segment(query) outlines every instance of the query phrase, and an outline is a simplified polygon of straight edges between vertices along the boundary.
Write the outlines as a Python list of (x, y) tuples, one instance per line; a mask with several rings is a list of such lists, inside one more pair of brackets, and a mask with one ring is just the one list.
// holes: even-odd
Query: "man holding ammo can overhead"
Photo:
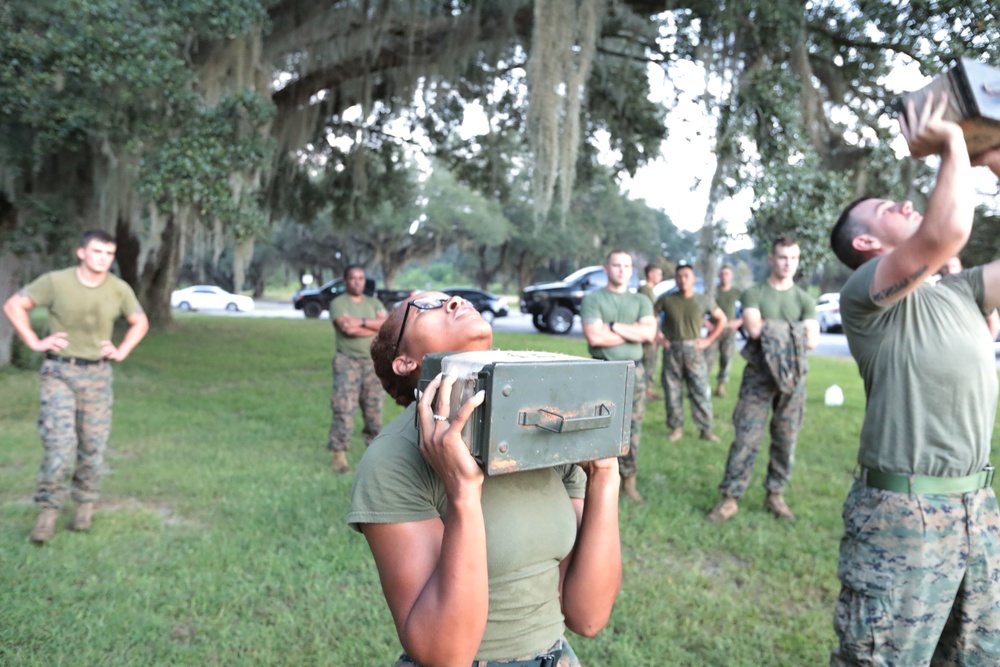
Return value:
[[(831, 665), (996, 665), (1000, 651), (1000, 520), (989, 461), (998, 390), (995, 354), (982, 313), (1000, 305), (1000, 260), (945, 277), (936, 284), (925, 280), (967, 244), (973, 223), (974, 197), (970, 159), (961, 126), (943, 118), (948, 102), (947, 94), (930, 94), (919, 108), (910, 100), (898, 121), (913, 157), (941, 156), (937, 180), (922, 216), (910, 202), (864, 197), (847, 206), (831, 231), (831, 245), (840, 260), (855, 271), (841, 290), (842, 323), (865, 386), (867, 404), (858, 457), (859, 473), (846, 500), (838, 573), (842, 586), (834, 618), (839, 645), (831, 654)], [(975, 160), (1000, 176), (1000, 147), (981, 152)]]

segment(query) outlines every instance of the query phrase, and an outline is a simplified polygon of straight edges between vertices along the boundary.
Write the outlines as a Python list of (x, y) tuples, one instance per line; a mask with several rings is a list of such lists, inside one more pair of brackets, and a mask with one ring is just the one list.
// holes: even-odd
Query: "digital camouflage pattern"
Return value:
[(706, 361), (709, 377), (718, 357), (719, 367), (717, 377), (717, 385), (723, 385), (727, 383), (731, 373), (732, 361), (736, 352), (736, 332), (727, 326), (712, 344), (705, 351)]
[(646, 387), (646, 372), (642, 363), (637, 363), (635, 367), (635, 381), (633, 395), (633, 402), (630, 426), (630, 447), (628, 453), (618, 457), (619, 463), (620, 477), (634, 477), (637, 473), (637, 462), (642, 426), (644, 420)]
[(704, 352), (696, 348), (693, 341), (676, 341), (663, 351), (663, 366), (661, 374), (661, 382), (664, 389), (664, 396), (668, 427), (672, 429), (684, 426), (683, 393), (685, 383), (688, 389), (693, 419), (700, 430), (712, 430), (713, 412), (709, 374)]
[[(552, 667), (582, 667), (581, 663), (577, 657), (568, 641), (564, 638), (560, 638), (546, 653), (553, 653), (558, 650), (560, 654), (559, 660), (553, 663)], [(529, 655), (502, 661), (473, 661), (469, 667), (491, 667), (513, 662), (522, 662), (540, 659), (544, 654), (540, 656)], [(408, 655), (403, 654), (393, 667), (419, 667), (418, 663), (414, 662)]]
[(111, 364), (107, 362), (83, 367), (47, 359), (40, 370), (40, 409), (38, 427), (42, 442), (44, 453), (37, 480), (37, 490), (34, 501), (44, 508), (59, 508), (64, 501), (72, 478), (72, 498), (79, 503), (97, 501), (104, 468), (104, 454), (111, 428), (113, 395), (112, 382), (113, 374)]
[(353, 438), (355, 409), (360, 405), (364, 421), (363, 435), (364, 435), (366, 447), (382, 428), (382, 417), (384, 394), (382, 386), (374, 370), (371, 358), (356, 359), (338, 352), (333, 359), (333, 388), (331, 396), (331, 407), (333, 416), (328, 438), (328, 449), (334, 451), (347, 451)]
[(843, 509), (844, 528), (838, 571), (842, 586), (833, 621), (840, 645), (832, 652), (830, 666), (865, 665), (996, 667), (1000, 662), (1000, 514), (993, 489), (982, 489), (971, 493), (943, 495), (895, 493), (867, 487), (860, 479), (855, 481)]
[(763, 440), (769, 412), (773, 407), (773, 416), (770, 423), (771, 446), (768, 470), (764, 485), (769, 492), (782, 493), (791, 475), (798, 434), (805, 415), (806, 382), (804, 377), (790, 394), (781, 394), (767, 370), (749, 362), (745, 368), (733, 417), (735, 436), (728, 455), (725, 474), (718, 488), (722, 494), (738, 498), (743, 496), (749, 484), (755, 460)]
[(651, 379), (656, 377), (656, 370), (659, 354), (660, 346), (655, 343), (643, 343), (643, 356), (642, 363), (646, 377)]

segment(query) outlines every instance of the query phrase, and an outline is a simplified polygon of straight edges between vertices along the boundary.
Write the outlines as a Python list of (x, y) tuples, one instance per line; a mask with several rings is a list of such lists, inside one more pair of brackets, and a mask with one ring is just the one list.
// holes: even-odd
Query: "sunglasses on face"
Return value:
[(409, 313), (411, 308), (421, 311), (433, 310), (444, 307), (453, 297), (443, 299), (431, 298), (420, 298), (412, 300), (406, 304), (406, 311), (404, 314), (399, 333), (394, 350), (393, 359), (398, 355), (398, 350), (403, 337)]

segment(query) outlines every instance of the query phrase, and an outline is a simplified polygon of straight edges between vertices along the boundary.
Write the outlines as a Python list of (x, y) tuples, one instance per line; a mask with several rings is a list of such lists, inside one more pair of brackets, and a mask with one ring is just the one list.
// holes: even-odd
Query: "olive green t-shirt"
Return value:
[(727, 292), (720, 289), (716, 290), (715, 301), (718, 306), (724, 313), (729, 320), (735, 319), (736, 315), (736, 304), (740, 299), (740, 292), (732, 287)]
[[(559, 564), (570, 552), (576, 540), (576, 515), (570, 498), (584, 498), (586, 478), (579, 466), (569, 465), (485, 477), (482, 490), (482, 504), (485, 524), (489, 595), (489, 611), (484, 635), (476, 655), (476, 660), (507, 659), (539, 652), (552, 645), (565, 631), (559, 596)], [(348, 522), (356, 531), (365, 523), (403, 523), (442, 518), (448, 509), (444, 484), (419, 452), (418, 432), (414, 422), (416, 408), (414, 403), (382, 430), (364, 453), (355, 476)]]
[(651, 284), (645, 283), (638, 288), (638, 293), (644, 295), (649, 299), (652, 304), (656, 300)]
[(704, 322), (705, 315), (710, 314), (717, 307), (715, 301), (706, 295), (694, 294), (687, 299), (679, 292), (663, 294), (657, 301), (654, 307), (654, 311), (657, 315), (663, 313), (661, 329), (665, 337), (670, 341), (694, 340), (701, 337), (701, 328)]
[[(362, 294), (360, 302), (355, 302), (348, 294), (342, 294), (331, 301), (329, 310), (331, 323), (338, 317), (345, 314), (364, 319), (375, 319), (379, 313), (385, 311), (385, 305), (376, 298)], [(336, 331), (336, 352), (357, 359), (370, 357), (370, 344), (376, 333), (366, 336), (350, 337), (333, 326)]]
[[(584, 324), (620, 322), (630, 324), (637, 323), (642, 317), (653, 316), (653, 305), (649, 299), (641, 294), (630, 292), (617, 293), (605, 288), (584, 295), (581, 306), (581, 319)], [(638, 361), (643, 357), (642, 342), (625, 342), (619, 345), (608, 347), (596, 347), (587, 345), (592, 358), (619, 361), (629, 360)]]
[(125, 281), (108, 272), (100, 285), (93, 287), (85, 286), (77, 277), (77, 266), (43, 274), (24, 288), (25, 293), (35, 305), (48, 308), (48, 325), (50, 333), (66, 332), (68, 346), (60, 351), (61, 355), (93, 360), (101, 358), (101, 342), (112, 338), (115, 321), (120, 317), (126, 318), (142, 309), (131, 287)]
[(741, 299), (743, 309), (758, 309), (763, 320), (783, 320), (792, 322), (816, 319), (815, 301), (807, 292), (795, 285), (786, 290), (776, 290), (768, 282), (752, 285), (743, 292)]
[(974, 268), (947, 277), (935, 284), (923, 284), (903, 299), (884, 308), (872, 302), (869, 290), (880, 258), (873, 259), (858, 268), (841, 289), (840, 305), (844, 331), (865, 385), (867, 407), (862, 428), (858, 461), (861, 465), (885, 472), (959, 478), (979, 471), (988, 463), (998, 395), (998, 385), (995, 354), (982, 313), (984, 287), (981, 268)]

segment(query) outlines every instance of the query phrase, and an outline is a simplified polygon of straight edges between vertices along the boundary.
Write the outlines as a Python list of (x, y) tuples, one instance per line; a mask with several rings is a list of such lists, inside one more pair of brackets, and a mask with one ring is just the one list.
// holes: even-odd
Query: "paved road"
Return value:
[[(282, 302), (257, 301), (255, 311), (251, 313), (231, 313), (224, 311), (205, 311), (212, 314), (235, 317), (275, 317), (293, 319), (305, 319), (301, 311), (295, 310), (290, 303)], [(846, 357), (850, 355), (845, 335), (839, 334), (821, 334), (819, 346), (811, 354), (823, 356)], [(529, 316), (516, 311), (509, 316), (496, 319), (493, 324), (494, 330), (503, 332), (520, 333), (536, 332)], [(582, 337), (582, 329), (578, 318), (567, 336)], [(324, 311), (320, 319), (328, 319), (328, 311)], [(1000, 356), (1000, 343), (996, 343), (997, 353)], [(1000, 368), (1000, 357), (998, 357), (998, 368)]]

